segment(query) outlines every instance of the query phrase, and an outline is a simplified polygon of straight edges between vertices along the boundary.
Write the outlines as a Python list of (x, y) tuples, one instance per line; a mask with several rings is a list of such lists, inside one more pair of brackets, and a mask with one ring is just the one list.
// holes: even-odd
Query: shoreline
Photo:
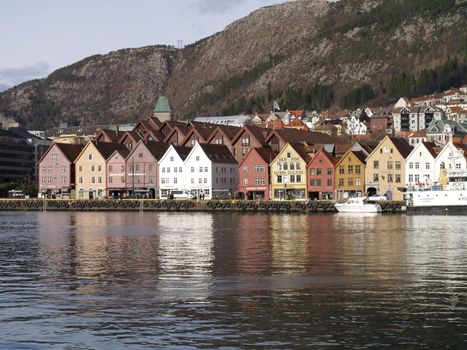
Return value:
[[(275, 212), (320, 213), (338, 213), (334, 206), (337, 201), (256, 201), (234, 200), (163, 200), (155, 199), (85, 200), (63, 199), (0, 199), (0, 211), (90, 211), (137, 211), (141, 212), (148, 211), (226, 211), (249, 212)], [(398, 201), (379, 202), (383, 210), (382, 213), (402, 213), (404, 204), (405, 203)]]

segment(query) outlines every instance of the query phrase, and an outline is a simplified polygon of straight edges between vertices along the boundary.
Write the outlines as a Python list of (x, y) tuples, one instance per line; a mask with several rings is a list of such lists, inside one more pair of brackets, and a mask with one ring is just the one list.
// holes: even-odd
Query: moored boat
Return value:
[(338, 212), (343, 213), (378, 213), (382, 211), (382, 206), (376, 203), (371, 203), (367, 202), (367, 197), (356, 197), (354, 198), (348, 198), (347, 202), (341, 203), (337, 203), (334, 205)]
[(419, 188), (415, 187), (405, 189), (406, 211), (409, 214), (422, 214), (445, 215), (452, 215), (467, 214), (467, 170), (446, 171), (449, 180), (446, 186), (436, 184), (431, 186)]

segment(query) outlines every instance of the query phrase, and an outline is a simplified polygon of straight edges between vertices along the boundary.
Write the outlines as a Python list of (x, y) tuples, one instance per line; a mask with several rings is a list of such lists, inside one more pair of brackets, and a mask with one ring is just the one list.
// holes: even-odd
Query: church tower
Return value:
[(155, 105), (153, 112), (154, 117), (158, 118), (161, 122), (170, 121), (173, 119), (172, 113), (168, 100), (165, 96), (159, 96), (159, 97)]

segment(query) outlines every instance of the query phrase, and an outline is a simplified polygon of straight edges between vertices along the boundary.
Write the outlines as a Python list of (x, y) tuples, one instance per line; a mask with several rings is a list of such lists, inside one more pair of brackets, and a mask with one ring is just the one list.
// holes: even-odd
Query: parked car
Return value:
[(171, 190), (168, 196), (169, 199), (176, 199), (174, 200), (181, 199), (195, 199), (195, 197), (190, 191), (186, 190)]

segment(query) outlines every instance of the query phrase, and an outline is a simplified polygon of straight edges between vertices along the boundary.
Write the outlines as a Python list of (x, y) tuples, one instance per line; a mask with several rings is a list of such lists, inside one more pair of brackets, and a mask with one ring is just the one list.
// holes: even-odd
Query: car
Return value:
[(373, 202), (380, 201), (386, 201), (388, 200), (386, 196), (384, 195), (380, 195), (376, 194), (376, 195), (369, 196), (367, 199), (367, 201), (375, 201)]

